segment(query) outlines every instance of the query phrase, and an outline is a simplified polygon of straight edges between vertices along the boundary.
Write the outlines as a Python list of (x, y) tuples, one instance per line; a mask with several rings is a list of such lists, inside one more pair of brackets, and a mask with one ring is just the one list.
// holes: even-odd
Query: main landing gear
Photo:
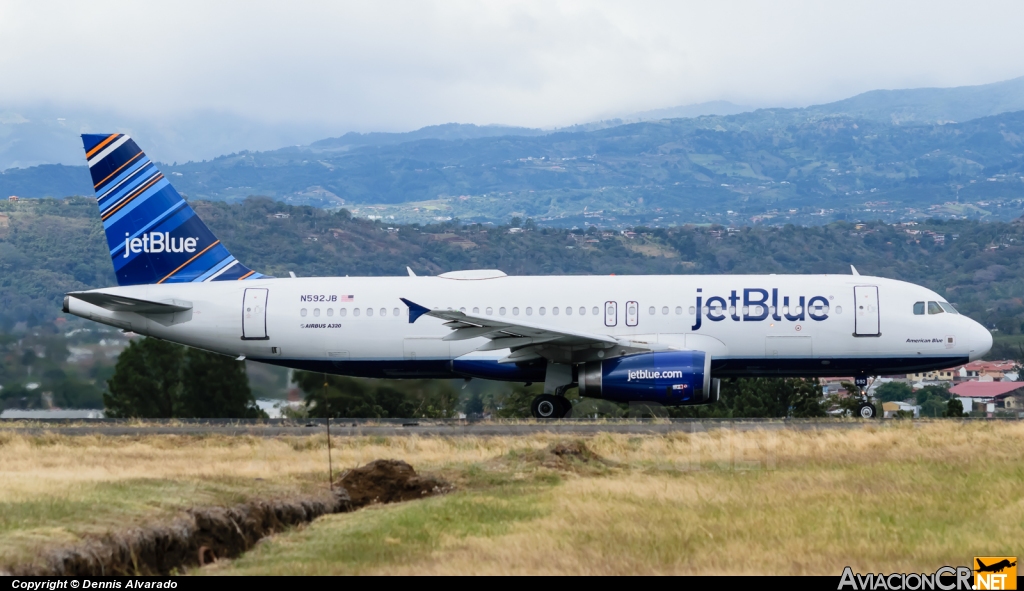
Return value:
[(572, 409), (572, 404), (560, 391), (557, 395), (543, 394), (534, 398), (531, 405), (531, 410), (533, 417), (540, 419), (555, 419), (564, 418), (569, 415)]

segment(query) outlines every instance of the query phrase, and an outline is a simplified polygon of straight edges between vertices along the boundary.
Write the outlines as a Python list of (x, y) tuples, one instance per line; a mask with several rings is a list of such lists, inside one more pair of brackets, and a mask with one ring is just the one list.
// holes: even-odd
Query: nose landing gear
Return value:
[(856, 411), (856, 416), (863, 419), (871, 419), (877, 417), (877, 409), (870, 401), (864, 389), (867, 385), (867, 375), (859, 375), (855, 377), (855, 385), (859, 388), (862, 401)]
[(877, 412), (873, 404), (866, 401), (861, 403), (858, 407), (856, 412), (858, 417), (865, 419), (870, 419), (875, 418)]

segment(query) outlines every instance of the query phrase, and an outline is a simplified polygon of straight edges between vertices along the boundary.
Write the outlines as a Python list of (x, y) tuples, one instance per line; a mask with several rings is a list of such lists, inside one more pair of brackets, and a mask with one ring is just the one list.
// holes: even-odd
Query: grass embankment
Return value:
[(667, 437), (600, 436), (587, 441), (593, 451), (616, 463), (611, 467), (578, 464), (573, 471), (553, 470), (516, 455), (478, 464), (463, 471), (462, 490), (450, 496), (326, 517), (306, 529), (271, 538), (238, 560), (200, 571), (236, 574), (494, 574), (781, 573), (838, 575), (846, 564), (861, 572), (925, 571), (947, 564), (968, 564), (975, 552), (1024, 553), (1024, 462), (1024, 424), (937, 424), (915, 428), (910, 425), (847, 431), (752, 433), (716, 433)]
[[(458, 491), (447, 496), (323, 517), (309, 526), (266, 539), (245, 556), (198, 570), (210, 574), (263, 574), (750, 573), (809, 573), (837, 575), (846, 564), (861, 572), (924, 571), (946, 564), (966, 564), (974, 554), (1024, 555), (1024, 423), (943, 423), (909, 424), (850, 430), (704, 433), (657, 436), (602, 435), (585, 440), (590, 449), (609, 462), (554, 462), (540, 450), (559, 439), (554, 436), (475, 438), (337, 438), (335, 465), (350, 467), (381, 457), (397, 458), (457, 483)], [(326, 485), (324, 438), (284, 440), (208, 438), (32, 438), (0, 434), (0, 550), (7, 557), (46, 545), (162, 517), (186, 507), (314, 489)]]

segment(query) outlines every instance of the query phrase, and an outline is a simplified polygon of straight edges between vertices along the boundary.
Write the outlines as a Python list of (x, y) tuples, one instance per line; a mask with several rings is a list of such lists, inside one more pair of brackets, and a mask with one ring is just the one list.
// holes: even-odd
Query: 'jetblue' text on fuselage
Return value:
[(815, 321), (827, 320), (830, 309), (829, 299), (823, 296), (815, 296), (811, 297), (782, 295), (780, 300), (779, 289), (745, 288), (741, 290), (732, 290), (728, 296), (713, 296), (705, 298), (701, 288), (697, 288), (695, 323), (692, 327), (693, 331), (700, 330), (704, 317), (713, 322), (718, 322), (728, 319), (735, 321), (763, 321), (770, 318), (775, 321), (804, 321), (808, 318)]

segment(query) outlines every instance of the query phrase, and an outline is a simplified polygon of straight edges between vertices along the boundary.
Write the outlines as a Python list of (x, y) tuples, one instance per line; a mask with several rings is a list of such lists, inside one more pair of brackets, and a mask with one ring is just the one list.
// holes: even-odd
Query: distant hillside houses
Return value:
[(965, 412), (979, 414), (990, 417), (997, 413), (1018, 414), (1024, 411), (1024, 382), (1017, 382), (1021, 378), (1017, 362), (1011, 360), (977, 361), (956, 367), (935, 371), (907, 374), (906, 379), (915, 391), (930, 385), (947, 385), (950, 389), (950, 393), (961, 401)]
[[(1016, 362), (1011, 360), (977, 361), (951, 368), (903, 375), (882, 376), (870, 381), (866, 391), (872, 396), (882, 384), (893, 382), (904, 382), (915, 392), (929, 386), (948, 388), (950, 393), (961, 401), (965, 412), (987, 417), (1013, 415), (1024, 416), (1024, 381), (1016, 381), (1022, 377)], [(823, 396), (838, 396), (842, 399), (857, 392), (848, 392), (847, 385), (855, 382), (852, 376), (819, 378)], [(898, 411), (913, 413), (914, 418), (920, 416), (921, 407), (912, 400), (883, 403), (880, 407), (886, 418), (894, 417)]]

